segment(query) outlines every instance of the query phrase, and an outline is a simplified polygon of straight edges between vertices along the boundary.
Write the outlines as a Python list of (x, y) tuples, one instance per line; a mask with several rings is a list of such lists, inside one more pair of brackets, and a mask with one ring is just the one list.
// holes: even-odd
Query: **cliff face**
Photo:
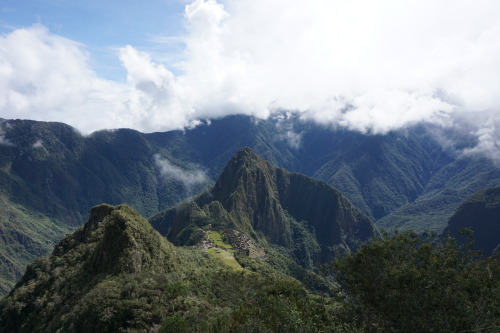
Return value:
[(343, 251), (352, 251), (359, 245), (377, 234), (375, 227), (369, 218), (358, 210), (340, 193), (326, 184), (303, 175), (289, 172), (283, 169), (275, 168), (248, 148), (239, 150), (228, 163), (212, 189), (196, 198), (191, 202), (180, 205), (150, 219), (153, 226), (164, 233), (173, 241), (182, 245), (187, 238), (186, 233), (197, 228), (216, 228), (220, 226), (231, 227), (243, 232), (257, 241), (263, 241), (295, 249), (295, 255), (299, 262), (306, 257), (316, 262), (322, 262), (331, 259), (337, 249)]
[(352, 250), (357, 248), (361, 244), (378, 234), (370, 219), (354, 206), (340, 193), (325, 183), (321, 182), (300, 174), (289, 173), (282, 169), (278, 169), (278, 191), (282, 207), (299, 221), (305, 221), (315, 229), (319, 243), (329, 246), (340, 244)]
[(268, 162), (258, 156), (251, 149), (245, 148), (239, 151), (228, 163), (211, 191), (211, 201), (219, 201), (223, 207), (235, 217), (238, 227), (246, 231), (259, 230), (273, 243), (288, 245), (291, 240), (290, 224), (280, 203), (276, 180), (277, 169), (273, 168)]
[(450, 234), (458, 238), (459, 241), (465, 242), (466, 238), (459, 234), (460, 229), (469, 228), (473, 231), (473, 235), (475, 240), (475, 249), (482, 251), (482, 254), (488, 256), (494, 253), (499, 253), (500, 249), (500, 186), (496, 187), (482, 190), (477, 192), (471, 196), (461, 205), (450, 219), (447, 226), (443, 232), (444, 236)]

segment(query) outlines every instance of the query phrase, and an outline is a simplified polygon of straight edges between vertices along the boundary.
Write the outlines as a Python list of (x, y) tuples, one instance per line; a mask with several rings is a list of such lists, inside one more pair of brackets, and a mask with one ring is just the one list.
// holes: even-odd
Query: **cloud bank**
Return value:
[(2, 119), (0, 119), (0, 145), (7, 146), (14, 146), (14, 145), (11, 141), (6, 138), (6, 130), (10, 129), (10, 124), (6, 121)]
[(189, 192), (193, 187), (206, 183), (209, 179), (203, 171), (199, 170), (187, 171), (172, 164), (166, 159), (157, 154), (156, 153), (153, 157), (156, 165), (158, 168), (162, 177), (166, 179), (173, 179), (182, 183), (185, 189)]
[(102, 128), (129, 127), (148, 132), (194, 126), (201, 120), (239, 113), (265, 119), (276, 110), (295, 111), (301, 118), (330, 126), (340, 126), (366, 133), (381, 133), (422, 122), (428, 122), (463, 131), (476, 137), (478, 144), (467, 153), (500, 152), (500, 3), (496, 0), (463, 0), (445, 1), (423, 0), (317, 0), (299, 1), (229, 0), (221, 2), (214, 0), (196, 0), (184, 8), (186, 35), (174, 37), (185, 45), (176, 68), (168, 68), (132, 46), (120, 47), (118, 56), (127, 72), (126, 81), (116, 82), (102, 79), (89, 65), (89, 56), (82, 45), (54, 34), (40, 25), (13, 31), (0, 38), (0, 115), (5, 118), (23, 118), (64, 121), (87, 133)]
[(34, 144), (33, 142), (32, 148), (36, 149), (43, 148), (44, 148), (43, 141), (39, 139), (40, 140), (37, 140)]

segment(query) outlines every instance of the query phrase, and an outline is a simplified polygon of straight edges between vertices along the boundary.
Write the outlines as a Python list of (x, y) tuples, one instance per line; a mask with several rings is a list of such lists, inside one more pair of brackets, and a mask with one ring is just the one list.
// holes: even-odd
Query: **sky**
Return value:
[(463, 153), (486, 153), (500, 160), (500, 0), (258, 0), (149, 0), (140, 2), (131, 0), (0, 0), (0, 117), (66, 122), (85, 133), (107, 128), (133, 128), (145, 132), (162, 131), (196, 126), (202, 120), (233, 114), (245, 114), (264, 119), (280, 111), (289, 111), (304, 120), (335, 127), (343, 127), (365, 133), (384, 133), (424, 122), (455, 130), (474, 137), (478, 143)]

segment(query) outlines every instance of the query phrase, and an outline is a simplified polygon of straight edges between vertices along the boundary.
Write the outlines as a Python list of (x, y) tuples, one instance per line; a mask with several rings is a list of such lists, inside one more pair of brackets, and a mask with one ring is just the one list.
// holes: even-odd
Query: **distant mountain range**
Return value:
[[(330, 325), (328, 317), (314, 323), (306, 323), (313, 318), (311, 308), (302, 306), (295, 310), (294, 302), (308, 303), (316, 308), (330, 297), (329, 283), (317, 273), (318, 263), (325, 263), (332, 259), (336, 251), (351, 251), (379, 234), (371, 219), (354, 207), (342, 194), (323, 182), (272, 166), (248, 148), (243, 148), (231, 159), (211, 190), (152, 217), (153, 226), (167, 234), (180, 247), (176, 247), (154, 230), (150, 224), (133, 209), (127, 205), (114, 206), (103, 204), (94, 207), (87, 222), (73, 234), (68, 235), (56, 245), (50, 256), (35, 259), (17, 285), (0, 304), (0, 331), (33, 332), (69, 331), (73, 332), (130, 330), (135, 331), (156, 326), (155, 331), (162, 326), (177, 332), (179, 328), (161, 321), (170, 312), (192, 316), (192, 320), (208, 331), (244, 326), (238, 309), (250, 299), (267, 298), (280, 295), (271, 306), (287, 307), (286, 316), (298, 312), (307, 331), (316, 331), (313, 325)], [(327, 297), (318, 302), (306, 294), (303, 285), (312, 291), (321, 291)], [(289, 330), (298, 328), (298, 323), (291, 323)]]
[[(183, 200), (213, 186), (227, 162), (242, 147), (250, 147), (272, 165), (321, 180), (334, 187), (338, 192), (325, 191), (329, 196), (339, 192), (380, 228), (389, 230), (413, 228), (417, 231), (429, 230), (441, 232), (454, 212), (466, 198), (479, 190), (500, 185), (500, 169), (486, 158), (457, 155), (443, 148), (423, 126), (383, 135), (369, 135), (338, 129), (327, 128), (293, 119), (280, 118), (259, 120), (244, 116), (230, 116), (187, 130), (145, 134), (127, 129), (99, 131), (85, 137), (66, 124), (18, 120), (1, 120), (0, 125), (0, 243), (0, 293), (5, 294), (21, 276), (26, 265), (36, 257), (48, 253), (65, 234), (73, 230), (85, 220), (89, 208), (104, 202), (114, 205), (125, 203), (137, 210), (141, 215), (150, 217), (173, 206)], [(267, 198), (281, 208), (270, 207), (266, 213), (276, 214), (277, 219), (285, 222), (306, 220), (319, 236), (318, 227), (297, 204), (296, 198), (272, 201), (275, 189), (286, 197), (287, 191), (276, 185), (266, 186)], [(263, 213), (246, 225), (268, 237), (279, 246), (297, 245), (294, 233), (301, 232), (308, 237), (307, 231), (278, 229), (274, 231), (262, 229), (257, 220)], [(285, 182), (301, 187), (304, 177), (279, 171)], [(224, 210), (232, 215), (230, 203), (220, 192), (215, 192)], [(347, 249), (355, 248), (352, 243), (335, 240), (335, 244)], [(309, 252), (312, 259), (320, 252), (314, 249)], [(204, 198), (198, 205), (200, 209), (209, 202)], [(318, 247), (330, 246), (318, 239)], [(177, 242), (182, 230), (171, 239)], [(245, 212), (237, 220), (250, 215)]]
[[(231, 158), (212, 188), (152, 217), (151, 224), (130, 206), (101, 204), (92, 208), (87, 222), (73, 233), (65, 236), (54, 248), (50, 256), (40, 257), (30, 264), (22, 277), (8, 296), (0, 300), (0, 332), (118, 332), (244, 332), (248, 331), (357, 332), (354, 313), (349, 313), (349, 297), (338, 297), (338, 284), (320, 274), (319, 264), (327, 263), (338, 254), (352, 252), (374, 237), (378, 239), (342, 261), (346, 266), (350, 261), (361, 266), (360, 276), (367, 276), (365, 269), (386, 272), (391, 268), (390, 274), (375, 274), (364, 280), (351, 271), (353, 281), (379, 281), (379, 275), (387, 275), (403, 284), (402, 288), (421, 291), (421, 284), (431, 285), (436, 282), (436, 276), (427, 277), (429, 266), (438, 263), (436, 267), (452, 276), (466, 264), (475, 282), (458, 288), (469, 293), (462, 298), (482, 307), (471, 313), (463, 310), (460, 302), (458, 318), (469, 314), (467, 325), (475, 327), (478, 313), (482, 315), (491, 306), (494, 312), (484, 315), (490, 321), (482, 327), (496, 325), (496, 300), (486, 285), (491, 282), (493, 291), (498, 282), (498, 276), (488, 278), (496, 268), (494, 260), (484, 261), (486, 274), (471, 262), (455, 263), (453, 251), (463, 252), (459, 249), (436, 247), (432, 263), (424, 259), (433, 251), (426, 245), (418, 246), (418, 262), (421, 268), (413, 267), (414, 243), (419, 237), (411, 234), (382, 240), (371, 219), (352, 205), (341, 193), (323, 182), (273, 166), (249, 148), (242, 148)], [(486, 228), (498, 221), (499, 193), (497, 188), (478, 192), (465, 202), (450, 221), (449, 227), (457, 227), (457, 215), (472, 217), (467, 211), (487, 219)], [(421, 300), (424, 318), (442, 294), (432, 286), (432, 291)], [(435, 320), (419, 322), (424, 329), (428, 327), (465, 326), (454, 319)], [(402, 267), (386, 266), (379, 256), (387, 260), (403, 260), (404, 269), (410, 269), (411, 274), (400, 279)], [(393, 285), (375, 286), (361, 289), (378, 300), (382, 287), (392, 290)], [(416, 324), (397, 318), (390, 325), (414, 328)], [(408, 252), (398, 252), (399, 241), (403, 241)], [(405, 304), (414, 298), (411, 293), (402, 295)], [(449, 279), (441, 274), (437, 277), (447, 285)], [(388, 316), (394, 312), (393, 307), (381, 313)], [(440, 259), (453, 264), (442, 268)], [(382, 299), (382, 307), (395, 304)], [(455, 306), (453, 297), (443, 302)], [(412, 276), (422, 271), (424, 278)], [(157, 230), (166, 235), (174, 244), (161, 235)], [(325, 266), (326, 270), (338, 266)], [(486, 277), (485, 283), (477, 280)]]

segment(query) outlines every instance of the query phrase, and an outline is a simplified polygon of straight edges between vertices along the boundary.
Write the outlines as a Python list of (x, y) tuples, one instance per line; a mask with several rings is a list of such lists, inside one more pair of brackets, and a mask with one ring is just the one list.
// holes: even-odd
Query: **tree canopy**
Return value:
[(437, 241), (430, 235), (420, 236), (412, 232), (408, 232), (374, 240), (366, 244), (353, 254), (336, 260), (332, 265), (345, 302), (343, 317), (347, 320), (352, 320), (368, 332), (497, 332), (500, 328), (500, 261), (498, 257), (480, 258), (471, 250), (473, 246), (459, 246), (452, 237)]

